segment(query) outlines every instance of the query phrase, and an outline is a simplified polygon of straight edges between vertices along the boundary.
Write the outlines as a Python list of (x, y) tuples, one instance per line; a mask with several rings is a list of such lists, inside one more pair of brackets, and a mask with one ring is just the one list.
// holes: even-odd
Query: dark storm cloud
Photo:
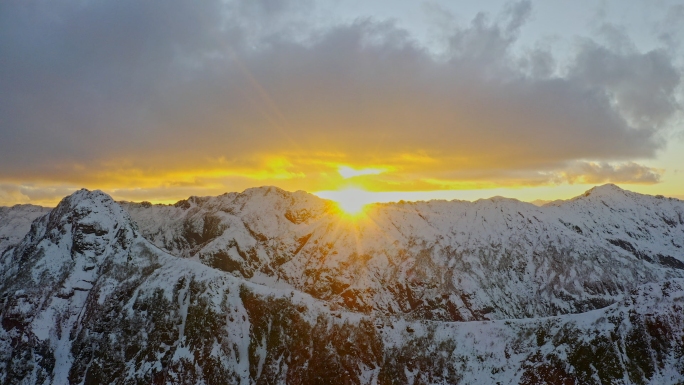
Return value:
[(200, 56), (224, 43), (223, 38), (230, 36), (218, 32), (221, 20), (220, 8), (215, 4), (204, 2), (202, 8), (186, 2), (116, 1), (59, 2), (39, 1), (11, 1), (3, 3), (0, 15), (0, 78), (3, 85), (0, 119), (4, 137), (10, 139), (2, 141), (3, 163), (21, 167), (46, 166), (43, 162), (54, 159), (58, 161), (81, 161), (99, 158), (107, 143), (135, 142), (136, 131), (145, 129), (142, 125), (148, 101), (158, 93), (161, 82), (168, 76), (181, 75), (167, 71), (183, 67), (178, 62)]
[[(0, 178), (17, 182), (28, 180), (85, 184), (88, 180), (103, 181), (132, 172), (153, 177), (176, 170), (194, 171), (209, 165), (247, 174), (267, 167), (269, 155), (288, 158), (290, 172), (311, 175), (326, 169), (315, 161), (320, 154), (340, 154), (339, 162), (392, 166), (397, 189), (401, 189), (401, 175), (448, 179), (467, 173), (502, 179), (522, 173), (554, 172), (577, 160), (614, 161), (652, 157), (661, 144), (660, 131), (681, 107), (673, 96), (681, 76), (666, 51), (621, 51), (587, 40), (577, 47), (577, 54), (565, 70), (559, 69), (550, 53), (541, 49), (524, 55), (512, 51), (518, 32), (533, 11), (528, 1), (511, 4), (496, 22), (481, 13), (468, 25), (449, 31), (448, 46), (439, 54), (428, 50), (392, 22), (369, 19), (324, 28), (308, 26), (299, 2), (242, 2), (126, 1), (9, 1), (0, 5), (0, 144)], [(407, 155), (419, 152), (434, 161), (425, 164), (408, 161)], [(322, 182), (310, 177), (301, 188), (320, 189)]]

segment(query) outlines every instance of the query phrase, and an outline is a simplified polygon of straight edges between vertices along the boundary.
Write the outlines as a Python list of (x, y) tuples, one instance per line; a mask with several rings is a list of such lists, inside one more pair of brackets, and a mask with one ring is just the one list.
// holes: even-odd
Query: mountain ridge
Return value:
[[(254, 282), (194, 260), (172, 256), (147, 241), (127, 210), (103, 193), (82, 190), (64, 199), (56, 209), (36, 220), (22, 242), (2, 254), (0, 293), (0, 383), (15, 384), (174, 383), (234, 384), (275, 383), (307, 384), (338, 382), (365, 384), (424, 383), (428, 384), (489, 382), (506, 384), (583, 383), (637, 384), (642, 383), (678, 384), (684, 379), (684, 278), (653, 276), (658, 282), (649, 282), (615, 295), (610, 305), (587, 312), (537, 318), (463, 322), (444, 322), (415, 315), (356, 312), (336, 302), (320, 298), (291, 287), (276, 288)], [(238, 199), (235, 205), (249, 209), (250, 201)], [(298, 223), (306, 228), (309, 217)], [(282, 222), (295, 225), (283, 215)], [(284, 212), (297, 205), (280, 207)]]
[[(195, 259), (246, 278), (262, 274), (286, 281), (295, 288), (355, 310), (378, 311), (384, 314), (412, 313), (444, 320), (460, 320), (555, 315), (601, 307), (618, 292), (624, 292), (635, 284), (654, 280), (654, 276), (679, 276), (682, 267), (681, 236), (684, 232), (684, 207), (679, 200), (668, 200), (627, 192), (614, 185), (597, 187), (563, 204), (540, 207), (513, 199), (499, 198), (469, 201), (438, 201), (386, 203), (367, 206), (365, 219), (347, 221), (340, 219), (332, 203), (302, 192), (294, 194), (268, 187), (250, 189), (243, 193), (191, 199), (183, 206), (143, 206), (132, 203), (122, 203), (139, 225), (144, 236), (172, 254)], [(541, 295), (545, 297), (543, 308), (501, 308), (503, 299), (512, 295), (521, 301)], [(487, 277), (488, 272), (512, 280), (508, 287)], [(599, 225), (592, 218), (597, 212), (603, 216), (605, 224)], [(579, 288), (573, 281), (573, 274), (582, 278)], [(626, 215), (639, 214), (630, 223)], [(470, 303), (469, 297), (476, 298), (477, 304)], [(600, 262), (599, 267), (586, 264)], [(399, 283), (388, 287), (385, 282)]]

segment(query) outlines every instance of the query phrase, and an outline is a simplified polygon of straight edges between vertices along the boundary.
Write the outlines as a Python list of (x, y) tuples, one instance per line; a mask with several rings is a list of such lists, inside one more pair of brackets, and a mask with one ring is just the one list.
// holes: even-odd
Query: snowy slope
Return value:
[(19, 245), (4, 256), (0, 270), (0, 384), (117, 384), (121, 383), (192, 384), (318, 383), (401, 384), (548, 383), (674, 384), (684, 382), (684, 279), (672, 279), (640, 286), (609, 307), (585, 313), (533, 319), (463, 322), (443, 322), (349, 312), (332, 301), (324, 301), (297, 290), (257, 284), (192, 260), (171, 256), (143, 238), (127, 212), (104, 193), (82, 190), (64, 199), (50, 214), (37, 220)]
[(105, 193), (82, 190), (66, 198), (50, 214), (39, 219), (19, 245), (5, 255), (0, 268), (0, 384), (157, 383), (250, 383), (250, 355), (259, 354), (250, 351), (252, 333), (245, 308), (252, 303), (256, 306), (264, 294), (287, 298), (287, 303), (298, 305), (297, 314), (303, 323), (316, 323), (317, 316), (308, 312), (308, 306), (316, 301), (309, 296), (252, 285), (230, 275), (194, 262), (170, 256), (140, 237), (128, 214)]
[(355, 311), (439, 320), (467, 320), (535, 317), (582, 312), (610, 305), (624, 293), (640, 284), (684, 276), (684, 201), (631, 193), (610, 184), (590, 190), (581, 197), (540, 207), (515, 200), (498, 197), (474, 202), (440, 201), (372, 205), (363, 219), (346, 220), (330, 202), (302, 192), (291, 193), (272, 187), (262, 187), (215, 197), (194, 197), (171, 206), (123, 203), (145, 237), (172, 254), (190, 258), (256, 282), (286, 285)]
[(0, 255), (7, 248), (19, 242), (29, 230), (32, 222), (37, 218), (49, 212), (50, 208), (26, 204), (9, 207), (0, 207)]
[(623, 190), (616, 186), (609, 184), (589, 190), (582, 196), (566, 201), (556, 201), (547, 205), (545, 209), (553, 212), (564, 225), (596, 242), (606, 241), (614, 246), (616, 250), (626, 252), (648, 261), (684, 270), (684, 202), (678, 199), (644, 195)]
[(580, 314), (534, 319), (468, 322), (408, 322), (401, 320), (383, 324), (379, 330), (383, 335), (384, 349), (392, 364), (385, 362), (385, 367), (394, 366), (393, 376), (395, 383), (537, 384), (681, 384), (684, 378), (684, 280), (676, 279), (660, 284), (647, 284), (633, 291), (621, 301), (607, 308)]

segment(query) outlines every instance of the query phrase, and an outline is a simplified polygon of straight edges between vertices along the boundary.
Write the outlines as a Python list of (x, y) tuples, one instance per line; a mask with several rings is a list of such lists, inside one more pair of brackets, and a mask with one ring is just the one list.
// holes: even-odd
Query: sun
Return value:
[(317, 193), (320, 196), (327, 199), (333, 200), (341, 211), (348, 216), (354, 218), (359, 217), (364, 211), (366, 205), (373, 202), (371, 195), (366, 191), (356, 188), (347, 188), (349, 189), (334, 191), (328, 191)]
[(337, 202), (339, 207), (347, 214), (355, 216), (361, 213), (365, 207), (366, 203), (361, 202), (352, 199), (348, 200), (342, 200)]
[(346, 214), (350, 216), (359, 216), (363, 211), (365, 206), (369, 203), (368, 200), (367, 193), (363, 190), (352, 188), (344, 190), (340, 190), (339, 195), (334, 198), (340, 209)]

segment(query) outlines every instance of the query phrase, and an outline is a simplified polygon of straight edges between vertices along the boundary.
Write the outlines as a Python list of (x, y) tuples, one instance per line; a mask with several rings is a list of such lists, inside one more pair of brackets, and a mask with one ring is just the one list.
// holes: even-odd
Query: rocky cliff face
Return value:
[[(497, 199), (474, 202), (437, 202), (375, 206), (369, 213), (368, 222), (341, 222), (330, 203), (306, 194), (264, 188), (213, 198), (192, 198), (173, 206), (118, 204), (102, 192), (81, 190), (64, 199), (56, 209), (35, 221), (21, 242), (5, 251), (0, 262), (0, 384), (101, 384), (105, 383), (176, 384), (341, 383), (358, 384), (547, 383), (676, 384), (684, 381), (684, 282), (676, 263), (663, 262), (657, 254), (681, 261), (682, 224), (674, 221), (682, 202), (599, 188), (575, 200), (539, 208), (516, 201)], [(443, 322), (443, 320), (491, 318), (495, 321)], [(600, 216), (606, 221), (592, 225), (585, 215)], [(595, 210), (593, 199), (606, 208), (605, 214)], [(628, 241), (632, 248), (614, 244), (613, 240)]]

